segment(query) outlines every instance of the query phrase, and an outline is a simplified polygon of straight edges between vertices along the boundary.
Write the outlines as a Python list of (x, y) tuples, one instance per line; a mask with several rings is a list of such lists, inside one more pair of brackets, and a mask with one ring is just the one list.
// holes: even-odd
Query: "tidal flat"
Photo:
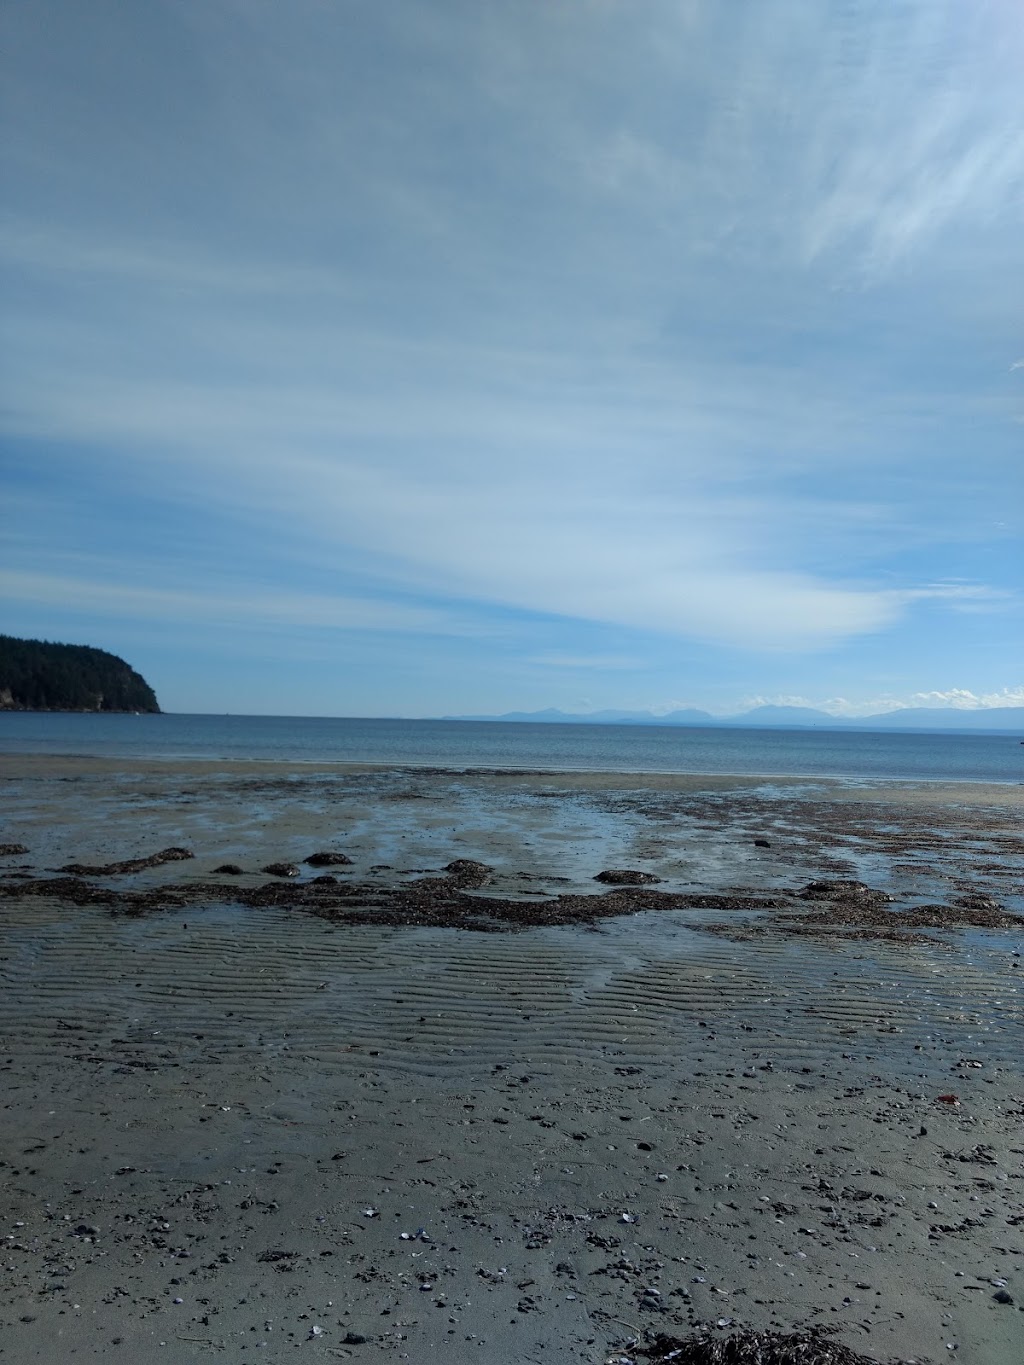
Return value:
[[(868, 1357), (1011, 1365), (1024, 1332), (1024, 994), (1021, 981), (1024, 787), (860, 782), (16, 757), (4, 760), (2, 843), (26, 848), (0, 861), (4, 1173), (0, 1360), (288, 1360), (300, 1349), (309, 1359), (598, 1362), (625, 1357), (656, 1334), (822, 1326)], [(108, 870), (171, 847), (195, 854), (119, 873)], [(647, 874), (621, 886), (593, 880), (608, 869)], [(351, 859), (322, 869), (304, 861), (319, 851)]]

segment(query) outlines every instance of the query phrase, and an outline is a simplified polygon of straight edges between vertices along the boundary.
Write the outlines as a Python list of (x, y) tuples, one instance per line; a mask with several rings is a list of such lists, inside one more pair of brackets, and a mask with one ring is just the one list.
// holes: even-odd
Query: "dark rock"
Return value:
[(322, 851), (311, 854), (304, 860), (309, 866), (322, 867), (344, 865), (352, 865), (353, 860), (342, 852)]
[(1012, 1305), (1014, 1302), (1013, 1296), (1004, 1288), (999, 1288), (993, 1296), (993, 1298), (996, 1302), (1005, 1305)]
[(621, 869), (606, 869), (597, 874), (593, 880), (612, 885), (635, 885), (659, 883), (662, 879), (651, 873), (637, 870)]
[(357, 1345), (366, 1344), (369, 1340), (369, 1338), (361, 1334), (349, 1330), (342, 1340), (342, 1344), (347, 1345)]
[(339, 880), (334, 876), (330, 874), (322, 874), (310, 879), (309, 886), (336, 886)]
[(300, 868), (295, 864), (281, 861), (272, 863), (264, 866), (261, 870), (263, 873), (274, 876), (286, 878), (298, 877), (300, 874)]
[(0, 844), (0, 856), (14, 856), (27, 854), (29, 850), (24, 844), (16, 843), (6, 843)]
[(244, 870), (240, 865), (233, 863), (225, 863), (217, 867), (213, 870), (214, 874), (227, 875), (233, 876), (242, 875)]
[(761, 838), (758, 838), (753, 841), (755, 847), (766, 848), (770, 848), (771, 844), (769, 840)]

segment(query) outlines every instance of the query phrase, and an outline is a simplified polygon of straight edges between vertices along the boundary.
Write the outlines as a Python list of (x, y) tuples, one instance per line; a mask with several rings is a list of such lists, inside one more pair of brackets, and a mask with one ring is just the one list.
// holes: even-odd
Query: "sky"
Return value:
[(1024, 705), (1024, 8), (1015, 0), (730, 0), (145, 0), (9, 0), (2, 14), (2, 362), (3, 626), (6, 633), (97, 645), (128, 658), (172, 711), (425, 716), (543, 708), (737, 711), (762, 702), (805, 703), (850, 716), (905, 705)]

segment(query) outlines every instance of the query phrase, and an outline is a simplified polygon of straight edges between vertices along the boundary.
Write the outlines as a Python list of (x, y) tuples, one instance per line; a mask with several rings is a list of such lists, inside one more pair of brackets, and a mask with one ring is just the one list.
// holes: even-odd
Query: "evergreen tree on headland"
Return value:
[(106, 651), (88, 646), (62, 644), (0, 635), (0, 710), (119, 712), (160, 712), (155, 692), (141, 675), (120, 658)]

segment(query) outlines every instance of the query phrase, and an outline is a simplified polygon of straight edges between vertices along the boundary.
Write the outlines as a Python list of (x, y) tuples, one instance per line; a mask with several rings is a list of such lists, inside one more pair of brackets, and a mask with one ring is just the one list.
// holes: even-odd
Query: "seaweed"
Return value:
[[(674, 1365), (880, 1365), (874, 1358), (857, 1352), (835, 1340), (823, 1330), (813, 1328), (803, 1332), (785, 1333), (774, 1331), (745, 1330), (722, 1337), (700, 1331), (684, 1339), (659, 1334), (646, 1346), (633, 1352), (636, 1357), (659, 1365), (670, 1362)], [(915, 1365), (914, 1362), (890, 1362), (889, 1365)]]

